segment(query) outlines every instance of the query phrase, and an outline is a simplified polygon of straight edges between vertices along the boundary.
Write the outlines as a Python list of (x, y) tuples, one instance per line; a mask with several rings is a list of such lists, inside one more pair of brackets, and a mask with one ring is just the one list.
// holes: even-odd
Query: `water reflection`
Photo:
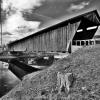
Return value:
[[(6, 68), (7, 69), (3, 68), (5, 69), (0, 69), (0, 93), (0, 97), (1, 97), (7, 93), (19, 83), (20, 81), (13, 73)], [(1, 63), (0, 62), (1, 67), (0, 65), (0, 68), (2, 67)]]

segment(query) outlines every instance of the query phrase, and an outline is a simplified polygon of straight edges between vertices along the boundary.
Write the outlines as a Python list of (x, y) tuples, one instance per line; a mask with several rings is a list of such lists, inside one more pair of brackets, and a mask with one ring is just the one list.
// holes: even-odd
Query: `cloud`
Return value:
[(28, 34), (31, 34), (34, 30), (38, 29), (41, 22), (37, 21), (29, 21), (25, 20), (24, 16), (23, 15), (23, 11), (31, 13), (30, 12), (32, 11), (37, 7), (41, 6), (43, 1), (46, 1), (44, 0), (3, 0), (3, 2), (2, 7), (4, 12), (6, 12), (6, 19), (3, 25), (3, 32), (5, 35), (9, 35), (7, 34), (5, 34), (7, 32), (12, 34), (13, 35), (8, 37), (12, 39), (12, 40), (17, 38), (17, 39)]
[(74, 2), (79, 1), (81, 0), (47, 0), (50, 2)]
[(82, 2), (78, 4), (71, 4), (68, 10), (69, 11), (75, 11), (80, 10), (85, 8), (85, 6), (87, 6), (91, 3), (87, 2)]
[(42, 6), (41, 5), (44, 0), (3, 0), (3, 9), (7, 11), (15, 10), (19, 10), (20, 11), (34, 9), (36, 7)]
[(3, 35), (13, 35), (11, 33), (7, 32), (3, 32)]
[[(27, 30), (31, 29), (37, 29), (39, 27), (40, 23), (41, 22), (33, 21), (28, 21), (24, 20), (24, 19), (21, 13), (19, 12), (16, 13), (9, 17), (7, 21), (6, 22), (5, 27), (6, 25), (6, 31), (12, 33), (12, 34), (16, 32), (19, 32), (20, 34), (20, 30), (25, 30), (26, 30), (26, 31), (24, 31), (26, 34), (27, 31)], [(22, 32), (22, 31), (21, 31), (21, 32)]]

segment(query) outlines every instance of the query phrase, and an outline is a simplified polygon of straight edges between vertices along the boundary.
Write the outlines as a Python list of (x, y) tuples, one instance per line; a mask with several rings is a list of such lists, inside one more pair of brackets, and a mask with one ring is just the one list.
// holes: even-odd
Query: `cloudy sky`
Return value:
[(2, 23), (3, 39), (3, 43), (9, 43), (7, 42), (22, 38), (33, 33), (35, 31), (43, 27), (47, 27), (48, 26), (53, 22), (62, 19), (60, 18), (68, 19), (77, 15), (79, 15), (83, 13), (87, 12), (91, 10), (97, 9), (99, 14), (100, 14), (100, 0), (2, 0)]

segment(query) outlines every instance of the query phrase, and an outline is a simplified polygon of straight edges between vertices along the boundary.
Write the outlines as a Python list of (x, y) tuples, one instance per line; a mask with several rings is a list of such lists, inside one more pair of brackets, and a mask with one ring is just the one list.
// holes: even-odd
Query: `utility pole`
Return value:
[[(1, 39), (1, 53), (3, 51), (2, 44), (2, 0), (0, 0), (0, 27)], [(2, 61), (1, 64), (1, 77), (2, 75), (3, 63)]]
[(1, 48), (2, 46), (2, 0), (0, 0), (0, 26), (1, 38)]

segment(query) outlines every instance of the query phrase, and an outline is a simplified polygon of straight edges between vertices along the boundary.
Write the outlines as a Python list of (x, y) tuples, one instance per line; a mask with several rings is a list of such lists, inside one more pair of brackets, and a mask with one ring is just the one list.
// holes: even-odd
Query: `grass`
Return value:
[[(52, 66), (47, 69), (40, 72), (36, 72), (38, 73), (34, 75), (34, 73), (24, 77), (23, 81), (18, 85), (11, 91), (5, 96), (1, 98), (3, 99), (0, 100), (100, 100), (100, 47), (96, 46), (94, 47), (86, 47), (77, 51), (66, 58), (59, 60), (52, 65)], [(74, 74), (76, 78), (76, 80), (72, 88), (70, 88), (70, 92), (68, 93), (62, 92), (60, 95), (58, 92), (59, 86), (58, 88), (57, 79), (57, 72), (65, 73), (69, 73), (70, 72)]]

